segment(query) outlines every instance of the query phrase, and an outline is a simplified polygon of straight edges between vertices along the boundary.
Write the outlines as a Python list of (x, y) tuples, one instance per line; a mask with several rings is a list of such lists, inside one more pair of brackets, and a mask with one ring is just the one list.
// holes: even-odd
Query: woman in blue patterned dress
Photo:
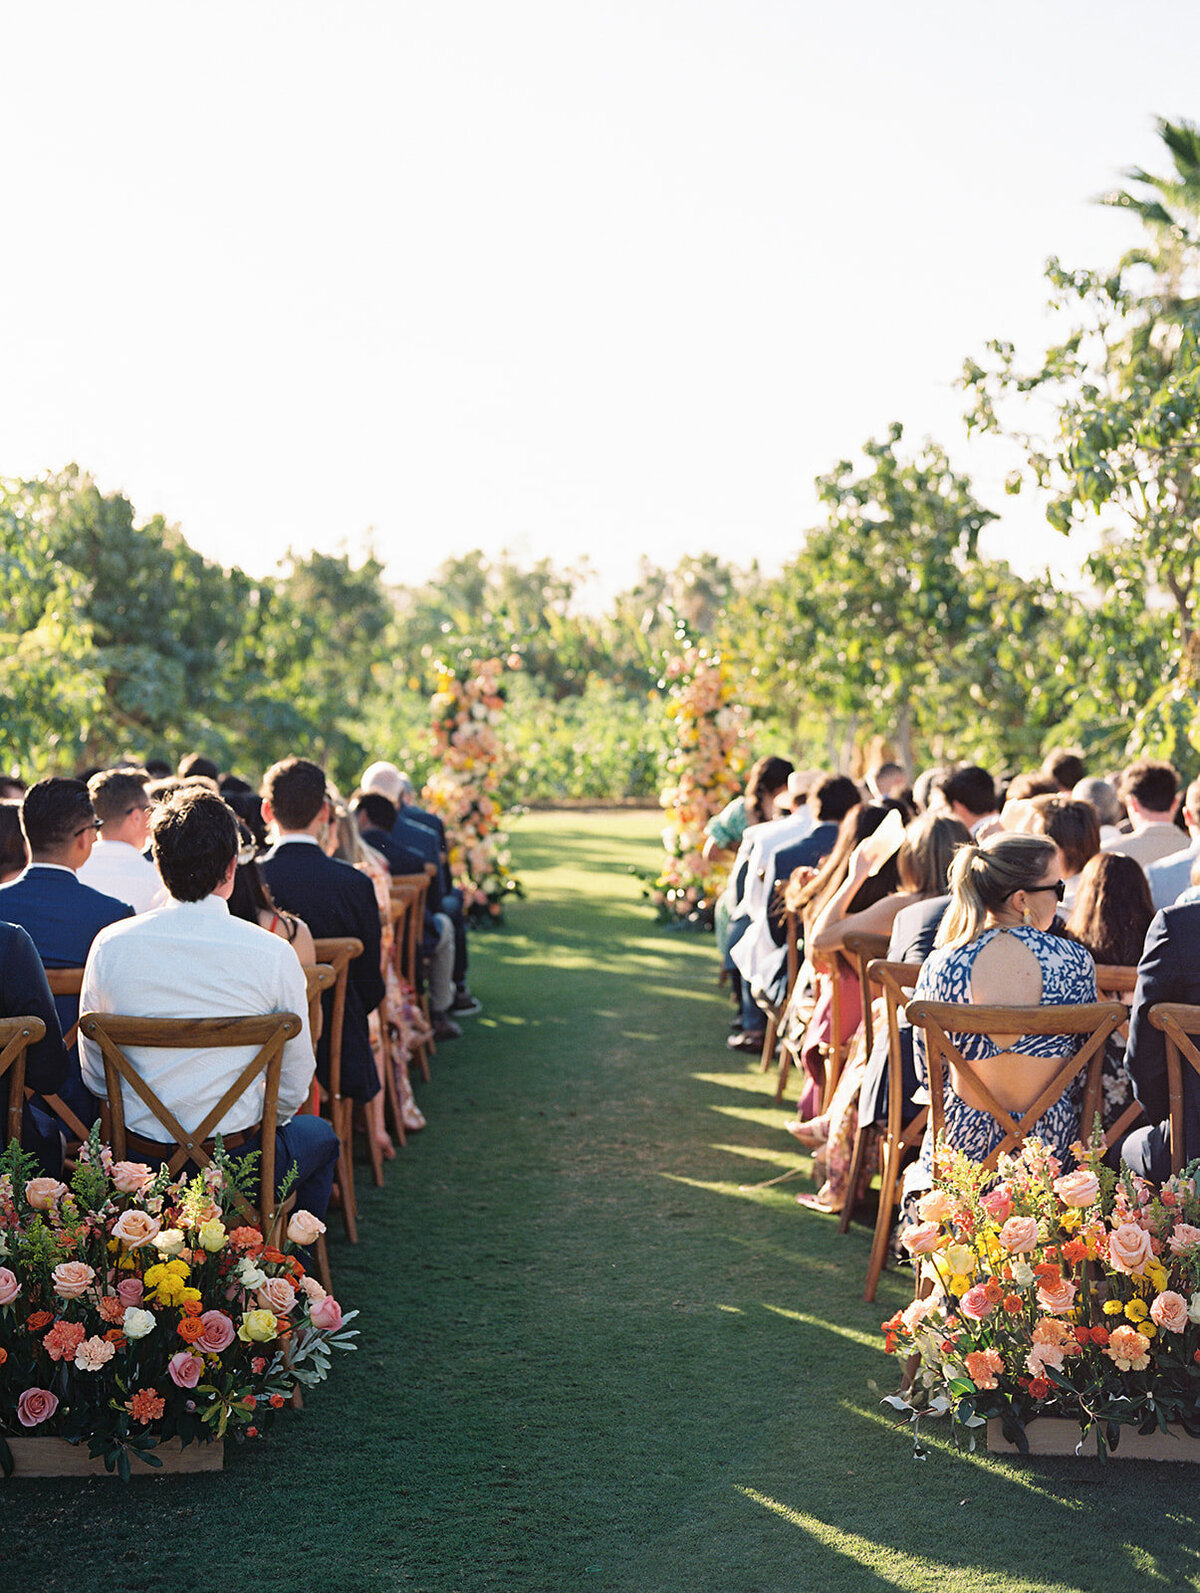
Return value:
[[(948, 1003), (1025, 1006), (1086, 1004), (1097, 1001), (1095, 965), (1087, 949), (1051, 931), (1063, 888), (1057, 848), (1047, 837), (1002, 833), (959, 849), (950, 867), (951, 900), (934, 949), (922, 967), (913, 998)], [(979, 1068), (983, 1083), (1010, 1112), (1019, 1112), (1035, 1099), (1064, 1058), (1080, 1048), (1078, 1035), (1021, 1035), (993, 1037), (953, 1033), (949, 1036), (967, 1061), (994, 1065)], [(948, 1071), (945, 1082), (945, 1137), (953, 1147), (982, 1162), (1004, 1135), (991, 1115), (956, 1092)], [(1062, 1161), (1079, 1134), (1080, 1080), (1048, 1109), (1033, 1130)], [(924, 1033), (919, 1029), (914, 1036), (914, 1057), (920, 1085), (929, 1087)], [(921, 1149), (919, 1184), (931, 1182), (933, 1145), (928, 1131)]]

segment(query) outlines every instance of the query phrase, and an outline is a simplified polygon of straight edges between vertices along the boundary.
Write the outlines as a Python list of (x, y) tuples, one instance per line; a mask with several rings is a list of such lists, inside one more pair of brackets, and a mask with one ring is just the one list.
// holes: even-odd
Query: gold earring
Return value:
[(1032, 927), (1032, 920), (1029, 907), (1026, 905), (1023, 911), (1023, 922), (1026, 927)]

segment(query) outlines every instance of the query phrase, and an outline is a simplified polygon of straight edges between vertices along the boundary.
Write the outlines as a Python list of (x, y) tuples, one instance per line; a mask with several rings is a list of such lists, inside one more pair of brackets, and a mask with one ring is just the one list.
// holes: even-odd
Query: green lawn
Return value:
[(486, 1006), (461, 1041), (441, 1048), (420, 1098), (430, 1121), (375, 1192), (360, 1174), (362, 1244), (331, 1247), (339, 1298), (362, 1311), (363, 1348), (264, 1444), (231, 1451), (221, 1477), (8, 1485), (3, 1494), (0, 1588), (101, 1590), (409, 1590), (413, 1593), (880, 1593), (887, 1589), (1082, 1590), (1200, 1586), (1196, 1472), (1187, 1466), (962, 1457), (936, 1441), (923, 1465), (878, 1403), (896, 1376), (879, 1347), (878, 1322), (905, 1299), (905, 1277), (886, 1273), (875, 1306), (860, 1300), (870, 1234), (861, 1222), (847, 1236), (793, 1202), (805, 1179), (765, 1191), (744, 1187), (802, 1165), (754, 1063), (728, 1052), (712, 939), (656, 928), (629, 867), (653, 865), (656, 814), (530, 814), (516, 830), (516, 858), (529, 894), (501, 932), (473, 937), (472, 984)]

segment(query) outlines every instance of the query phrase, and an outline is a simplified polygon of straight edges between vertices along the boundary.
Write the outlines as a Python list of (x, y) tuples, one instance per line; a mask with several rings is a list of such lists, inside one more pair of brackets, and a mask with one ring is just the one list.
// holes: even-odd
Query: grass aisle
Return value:
[(1024, 1464), (958, 1456), (936, 1443), (924, 1466), (878, 1406), (896, 1374), (879, 1349), (878, 1322), (905, 1298), (904, 1278), (886, 1274), (874, 1307), (860, 1300), (870, 1233), (859, 1223), (848, 1236), (793, 1203), (801, 1181), (763, 1192), (742, 1187), (804, 1164), (780, 1130), (767, 1079), (723, 1047), (725, 1005), (715, 988), (712, 940), (656, 929), (627, 868), (654, 864), (655, 814), (534, 815), (521, 822), (515, 850), (529, 893), (502, 933), (474, 937), (472, 983), (486, 1005), (461, 1042), (441, 1048), (422, 1098), (431, 1124), (391, 1169), (385, 1190), (362, 1189), (362, 1245), (332, 1251), (339, 1296), (362, 1310), (363, 1347), (266, 1446), (231, 1451), (223, 1477), (162, 1482), (10, 1485), (3, 1499), (2, 1585), (16, 1589), (254, 1589), (412, 1590), (416, 1593), (880, 1593), (887, 1589), (1075, 1590), (1200, 1586), (1195, 1470), (1128, 1462), (1102, 1471), (1095, 1461)]

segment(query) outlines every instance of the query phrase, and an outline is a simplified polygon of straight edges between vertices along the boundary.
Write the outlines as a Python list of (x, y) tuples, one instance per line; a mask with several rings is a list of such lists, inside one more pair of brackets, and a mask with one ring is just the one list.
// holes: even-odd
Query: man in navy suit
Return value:
[[(378, 904), (370, 877), (348, 864), (326, 856), (319, 841), (331, 817), (324, 770), (308, 760), (289, 758), (272, 766), (263, 777), (263, 819), (277, 830), (276, 846), (260, 865), (277, 906), (302, 917), (315, 938), (355, 937), (363, 941), (364, 952), (349, 965), (341, 1054), (341, 1092), (359, 1102), (371, 1101), (381, 1088), (369, 1037), (368, 1014), (381, 1003), (386, 991), (381, 969), (381, 928)], [(333, 992), (324, 993), (325, 1020), (317, 1054), (318, 1075), (327, 1083)]]
[[(1149, 926), (1139, 967), (1126, 1050), (1126, 1066), (1150, 1126), (1134, 1130), (1121, 1145), (1121, 1159), (1136, 1172), (1159, 1183), (1170, 1174), (1169, 1104), (1165, 1035), (1148, 1023), (1148, 1010), (1158, 1002), (1200, 1004), (1200, 902), (1160, 909)], [(1184, 1057), (1183, 1068), (1185, 1146), (1183, 1164), (1200, 1154), (1200, 1078)]]
[[(46, 969), (83, 967), (96, 934), (111, 923), (134, 916), (132, 906), (82, 884), (76, 874), (90, 856), (99, 825), (85, 783), (55, 777), (35, 783), (24, 795), (21, 806), (21, 820), (32, 862), (15, 881), (0, 887), (0, 920), (22, 926), (30, 936)], [(97, 1114), (94, 1101), (81, 1082), (77, 1052), (72, 1047), (70, 1071), (59, 1093), (83, 1122), (90, 1124)], [(61, 995), (54, 1000), (62, 1033), (66, 1035), (78, 1019), (78, 997)]]
[[(46, 1024), (44, 1039), (29, 1046), (26, 1051), (25, 1082), (30, 1089), (51, 1093), (58, 1091), (68, 1077), (69, 1063), (54, 1003), (41, 960), (27, 931), (16, 925), (0, 921), (0, 1017), (38, 1017)], [(62, 1167), (62, 1140), (56, 1123), (47, 1110), (36, 1100), (24, 1104), (22, 1116), (22, 1145), (36, 1157), (44, 1173), (58, 1177)]]

